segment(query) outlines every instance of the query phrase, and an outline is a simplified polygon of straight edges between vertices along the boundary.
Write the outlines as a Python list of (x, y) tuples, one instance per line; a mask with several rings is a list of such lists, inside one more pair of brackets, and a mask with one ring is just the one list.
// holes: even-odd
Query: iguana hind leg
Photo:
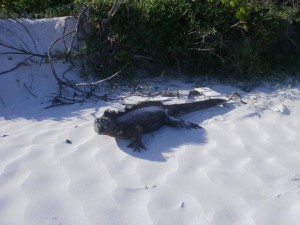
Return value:
[(175, 127), (190, 129), (192, 128), (194, 129), (196, 129), (203, 128), (197, 124), (193, 123), (191, 123), (182, 119), (180, 119), (170, 116), (168, 116), (166, 121), (167, 125), (169, 125)]

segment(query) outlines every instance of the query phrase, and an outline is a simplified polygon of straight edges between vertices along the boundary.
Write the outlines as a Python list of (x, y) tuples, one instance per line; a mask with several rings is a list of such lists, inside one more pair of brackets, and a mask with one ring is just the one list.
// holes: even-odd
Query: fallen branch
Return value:
[(214, 48), (200, 49), (202, 48), (190, 48), (190, 50), (192, 50), (200, 52), (209, 52), (214, 51)]
[(41, 57), (41, 61), (43, 61), (44, 58), (48, 56), (47, 55), (31, 52), (21, 48), (17, 48), (13, 46), (0, 42), (0, 46), (13, 50), (14, 51), (8, 52), (0, 52), (0, 55), (27, 55), (27, 57), (22, 61), (15, 66), (5, 71), (0, 72), (0, 75), (4, 75), (5, 74), (13, 71), (17, 69), (21, 66), (25, 64), (24, 63), (34, 57)]
[(21, 66), (24, 65), (25, 62), (29, 60), (33, 57), (35, 56), (30, 56), (26, 58), (26, 59), (19, 63), (14, 67), (8, 70), (1, 72), (0, 71), (0, 75), (3, 75), (10, 72), (15, 70)]
[(72, 36), (71, 40), (70, 45), (66, 53), (66, 61), (68, 61), (68, 58), (70, 54), (73, 47), (74, 40), (76, 35), (78, 32), (78, 28), (80, 24), (82, 18), (85, 12), (88, 8), (88, 6), (84, 8), (81, 12), (76, 22), (75, 28), (72, 32)]
[(43, 58), (48, 56), (44, 54), (35, 53), (30, 51), (29, 51), (19, 48), (17, 48), (13, 46), (5, 44), (1, 42), (0, 41), (0, 46), (2, 46), (9, 49), (17, 51), (15, 52), (0, 52), (0, 54), (14, 54), (19, 55), (17, 54), (30, 55), (36, 57), (41, 57)]
[(289, 29), (290, 31), (289, 26), (289, 21), (287, 24), (287, 31), (286, 32), (287, 38), (299, 51), (300, 49), (300, 48), (295, 41), (291, 38), (289, 34), (290, 34)]
[[(58, 75), (55, 69), (52, 56), (52, 47), (59, 41), (69, 35), (72, 35), (70, 45), (66, 53), (66, 61), (73, 47), (74, 39), (78, 31), (78, 28), (82, 18), (85, 12), (88, 8), (89, 7), (85, 7), (81, 12), (76, 22), (74, 29), (70, 32), (61, 36), (51, 43), (49, 47), (48, 48), (48, 58), (51, 65), (52, 74), (57, 81), (59, 86), (60, 90), (64, 87), (63, 86), (71, 88), (82, 93), (85, 93), (86, 95), (90, 95), (93, 90), (89, 91), (90, 92), (84, 91), (83, 91), (77, 87), (83, 86), (87, 86), (94, 87), (119, 75), (128, 64), (128, 63), (124, 66), (118, 72), (107, 78), (95, 82), (87, 83), (73, 83), (65, 78), (64, 77), (65, 71), (61, 79)], [(102, 23), (103, 22), (106, 26), (108, 24), (119, 8), (121, 4), (121, 0), (116, 0), (113, 5), (108, 15), (107, 19), (103, 19)]]
[(0, 97), (0, 101), (5, 108), (6, 106), (6, 105), (1, 96)]
[(137, 59), (145, 59), (154, 61), (154, 59), (150, 57), (141, 55), (134, 55), (133, 57)]
[(20, 26), (22, 26), (27, 33), (30, 37), (32, 41), (36, 52), (38, 52), (37, 49), (35, 41), (31, 34), (25, 25), (21, 23), (17, 20), (13, 19), (13, 21), (17, 22)]
[(65, 37), (73, 33), (75, 31), (72, 31), (58, 38), (52, 42), (48, 48), (48, 57), (51, 67), (52, 73), (54, 77), (58, 83), (59, 87), (60, 86), (63, 84), (64, 84), (66, 83), (62, 81), (57, 74), (55, 69), (54, 66), (52, 58), (51, 50), (54, 45), (59, 41)]
[(97, 86), (102, 83), (106, 81), (110, 80), (115, 77), (119, 75), (128, 65), (129, 63), (126, 64), (126, 65), (122, 67), (119, 71), (109, 77), (95, 82), (85, 83), (78, 83), (74, 85), (76, 86)]
[(35, 98), (39, 98), (31, 92), (25, 83), (24, 82), (24, 86), (27, 91)]

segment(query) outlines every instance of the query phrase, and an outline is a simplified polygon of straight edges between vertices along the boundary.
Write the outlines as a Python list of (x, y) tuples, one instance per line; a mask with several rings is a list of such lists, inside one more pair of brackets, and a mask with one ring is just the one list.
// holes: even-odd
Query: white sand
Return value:
[[(279, 87), (267, 85), (248, 93), (241, 92), (243, 99), (249, 104), (243, 105), (229, 103), (227, 107), (217, 107), (207, 110), (186, 115), (185, 119), (203, 126), (203, 130), (188, 130), (165, 127), (150, 134), (144, 135), (143, 140), (149, 150), (139, 153), (127, 148), (128, 140), (115, 141), (112, 137), (96, 135), (93, 129), (94, 118), (100, 116), (106, 108), (120, 108), (120, 102), (96, 102), (44, 109), (49, 103), (49, 95), (57, 90), (48, 65), (24, 67), (0, 77), (0, 225), (170, 225), (254, 225), (299, 225), (300, 218), (300, 85), (293, 87)], [(218, 97), (239, 89), (222, 85), (213, 85), (201, 89), (205, 94)], [(59, 35), (61, 31), (61, 18), (42, 22), (45, 30), (39, 41), (46, 35), (46, 30)], [(192, 83), (186, 85), (176, 80), (153, 86), (173, 87), (173, 82), (182, 94), (194, 87)], [(0, 72), (17, 62), (17, 56), (8, 61), (7, 56), (0, 55)], [(41, 21), (33, 22), (28, 21), (28, 28), (34, 30)], [(136, 102), (144, 98), (132, 96), (127, 102)], [(58, 63), (57, 68), (62, 71), (68, 66)], [(33, 97), (25, 88), (25, 83), (37, 97)], [(0, 39), (5, 41), (7, 37), (1, 30)], [(46, 41), (40, 46), (47, 46), (50, 41)], [(67, 144), (66, 139), (70, 140), (73, 144)], [(4, 26), (6, 22), (1, 21), (0, 26)]]

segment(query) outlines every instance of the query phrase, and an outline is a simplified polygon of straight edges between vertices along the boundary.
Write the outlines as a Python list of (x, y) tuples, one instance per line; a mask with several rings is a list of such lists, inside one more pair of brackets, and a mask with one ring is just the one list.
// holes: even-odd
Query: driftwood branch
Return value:
[[(72, 35), (70, 45), (66, 53), (66, 60), (69, 55), (73, 47), (74, 39), (78, 31), (79, 26), (82, 18), (88, 7), (85, 7), (81, 12), (76, 22), (74, 29), (70, 32), (61, 36), (51, 43), (48, 49), (48, 58), (51, 65), (52, 74), (57, 81), (60, 87), (64, 86), (72, 88), (76, 90), (88, 94), (77, 87), (83, 86), (87, 86), (94, 87), (119, 75), (124, 69), (128, 64), (127, 64), (121, 68), (118, 72), (105, 79), (94, 82), (88, 83), (73, 83), (69, 81), (63, 77), (63, 81), (58, 75), (55, 69), (53, 61), (52, 50), (51, 50), (54, 45), (59, 41), (69, 35)], [(122, 1), (120, 0), (116, 0), (108, 14), (107, 18), (103, 20), (103, 24), (107, 25), (118, 10), (120, 6)]]
[(72, 32), (72, 36), (71, 40), (70, 45), (66, 53), (66, 62), (70, 54), (73, 47), (74, 41), (75, 38), (77, 33), (78, 33), (78, 29), (82, 18), (84, 14), (88, 8), (89, 7), (85, 7), (81, 12), (76, 22), (76, 24), (74, 30)]
[(193, 50), (199, 52), (209, 52), (214, 51), (214, 48), (203, 48), (205, 49), (199, 48), (190, 48), (190, 50)]
[(35, 41), (31, 34), (25, 25), (21, 23), (17, 20), (12, 19), (14, 20), (13, 21), (17, 22), (19, 25), (23, 27), (26, 32), (30, 37), (32, 41), (36, 52), (38, 52)]
[(126, 64), (126, 65), (122, 67), (119, 71), (109, 77), (95, 82), (85, 83), (78, 83), (74, 85), (76, 86), (98, 86), (102, 83), (104, 82), (112, 79), (119, 75), (128, 65), (129, 63)]
[(0, 46), (7, 48), (11, 50), (15, 50), (12, 52), (0, 52), (0, 54), (7, 54), (24, 55), (29, 55), (35, 57), (41, 57), (43, 58), (48, 56), (44, 54), (35, 53), (30, 51), (28, 51), (26, 50), (21, 48), (17, 48), (13, 46), (0, 42)]
[(38, 98), (35, 94), (34, 95), (30, 89), (29, 89), (25, 83), (24, 82), (24, 87), (34, 98)]
[(286, 35), (288, 40), (299, 50), (300, 50), (300, 46), (298, 45), (297, 44), (290, 36), (290, 22), (288, 22), (287, 25)]
[[(71, 53), (74, 48), (74, 44), (76, 36), (79, 32), (81, 21), (85, 13), (89, 6), (86, 6), (80, 13), (78, 17), (74, 29), (67, 33), (65, 33), (65, 29), (63, 35), (59, 37), (51, 43), (48, 47), (47, 54), (39, 54), (37, 46), (35, 41), (33, 37), (27, 27), (19, 21), (15, 20), (26, 32), (30, 37), (32, 41), (33, 46), (35, 50), (31, 51), (27, 45), (28, 44), (23, 42), (23, 47), (16, 47), (6, 43), (0, 39), (0, 45), (2, 48), (2, 52), (0, 52), (0, 55), (23, 55), (25, 56), (24, 60), (23, 60), (13, 67), (5, 71), (0, 72), (0, 76), (15, 70), (26, 63), (28, 61), (35, 57), (41, 58), (41, 64), (44, 58), (48, 58), (50, 64), (51, 70), (53, 76), (57, 82), (58, 88), (58, 92), (56, 97), (63, 105), (63, 101), (73, 102), (81, 102), (81, 100), (76, 99), (72, 99), (62, 96), (63, 88), (69, 88), (75, 91), (74, 96), (78, 93), (81, 95), (76, 95), (83, 98), (92, 96), (106, 100), (108, 99), (106, 95), (102, 96), (97, 96), (96, 92), (96, 88), (104, 82), (108, 81), (120, 75), (123, 70), (128, 66), (128, 63), (121, 68), (120, 70), (109, 77), (104, 79), (89, 83), (77, 83), (74, 81), (69, 80), (64, 76), (70, 69), (70, 68), (63, 72), (63, 74), (59, 74), (56, 69), (54, 62), (56, 58), (53, 49), (56, 44), (63, 39), (65, 48), (65, 58), (67, 62), (68, 57), (71, 57)], [(115, 0), (106, 18), (102, 20), (102, 28), (107, 29), (110, 22), (112, 18), (118, 10), (122, 2), (121, 0)], [(71, 35), (70, 42), (68, 46), (66, 46), (64, 38)], [(24, 88), (34, 97), (37, 97), (31, 91), (29, 87), (24, 84)], [(107, 35), (105, 31), (103, 35)]]
[(104, 32), (104, 34), (106, 30), (109, 25), (111, 20), (115, 14), (119, 9), (122, 2), (121, 0), (115, 0), (113, 5), (108, 14), (107, 18), (102, 20), (101, 22), (102, 28), (102, 32)]
[(48, 57), (51, 67), (52, 73), (54, 77), (60, 86), (61, 85), (65, 83), (65, 82), (62, 81), (57, 74), (54, 66), (52, 53), (51, 50), (54, 45), (59, 41), (65, 37), (73, 33), (75, 31), (72, 31), (58, 38), (52, 42), (48, 48)]
[(24, 60), (22, 61), (12, 68), (8, 70), (0, 72), (0, 75), (3, 75), (10, 72), (15, 70), (21, 66), (25, 64), (24, 63), (31, 59), (33, 56), (30, 56), (28, 57)]
[(36, 43), (30, 32), (25, 25), (20, 22), (20, 21), (12, 19), (11, 21), (14, 21), (20, 25), (25, 31), (28, 34), (32, 41), (35, 51), (35, 52), (30, 50), (26, 43), (21, 39), (21, 41), (25, 47), (26, 48), (20, 47), (16, 47), (9, 44), (7, 44), (1, 40), (0, 41), (0, 46), (4, 47), (4, 49), (8, 49), (8, 51), (2, 52), (0, 52), (0, 55), (24, 55), (27, 57), (22, 61), (20, 62), (15, 66), (5, 71), (0, 72), (0, 75), (2, 75), (13, 71), (17, 69), (21, 66), (23, 65), (29, 60), (34, 57), (40, 57), (42, 62), (47, 55), (38, 53)]

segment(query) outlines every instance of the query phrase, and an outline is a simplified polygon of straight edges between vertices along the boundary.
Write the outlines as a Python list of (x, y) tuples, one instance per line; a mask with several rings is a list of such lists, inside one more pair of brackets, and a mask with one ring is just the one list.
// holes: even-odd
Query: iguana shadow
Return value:
[[(127, 139), (116, 139), (116, 142), (119, 148), (127, 154), (133, 157), (145, 160), (161, 162), (165, 162), (169, 159), (176, 157), (176, 152), (180, 150), (183, 146), (188, 145), (199, 145), (199, 150), (201, 145), (205, 145), (208, 141), (208, 135), (204, 124), (202, 129), (193, 129), (189, 130), (182, 128), (177, 128), (166, 126), (164, 126), (158, 130), (148, 134), (143, 134), (143, 141), (147, 149), (148, 150), (141, 150), (141, 152), (135, 152), (130, 148), (127, 147), (130, 141)], [(227, 107), (216, 107), (209, 109), (195, 112), (187, 115), (182, 118), (190, 122), (196, 123), (201, 125), (202, 122), (217, 116), (222, 116), (230, 111), (235, 107), (231, 104), (227, 104)]]
[(192, 144), (198, 145), (206, 143), (206, 133), (205, 129), (189, 130), (184, 129), (180, 129), (164, 126), (159, 130), (152, 133), (143, 135), (143, 141), (147, 149), (148, 150), (141, 150), (140, 152), (134, 151), (130, 148), (126, 147), (130, 141), (122, 139), (116, 140), (118, 147), (123, 151), (129, 155), (133, 156), (133, 157), (151, 161), (155, 161), (162, 162), (166, 161), (170, 158), (173, 158), (176, 150), (181, 147), (185, 145)]

